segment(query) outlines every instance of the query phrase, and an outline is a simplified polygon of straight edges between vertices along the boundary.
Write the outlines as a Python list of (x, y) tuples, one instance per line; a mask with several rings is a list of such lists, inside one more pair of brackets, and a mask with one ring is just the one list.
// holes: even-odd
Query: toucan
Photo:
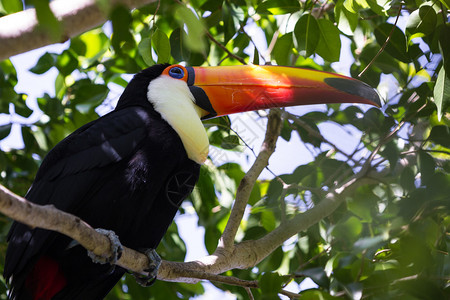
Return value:
[[(141, 251), (146, 251), (154, 262), (159, 259), (154, 251), (174, 218), (181, 203), (192, 191), (198, 179), (200, 167), (208, 157), (209, 142), (202, 120), (235, 113), (269, 108), (321, 103), (360, 103), (381, 106), (380, 100), (375, 90), (358, 80), (326, 72), (289, 67), (248, 65), (243, 66), (193, 67), (178, 65), (159, 64), (150, 67), (136, 74), (126, 87), (113, 111), (83, 126), (68, 136), (53, 148), (43, 160), (32, 185), (25, 197), (29, 201), (42, 205), (52, 204), (59, 209), (75, 215), (94, 227), (113, 232), (122, 245)], [(14, 222), (9, 232), (4, 274), (9, 286), (9, 298), (43, 300), (51, 299), (103, 299), (126, 272), (124, 268), (100, 263), (75, 241), (64, 235)], [(148, 282), (152, 282), (157, 272), (158, 263), (154, 263), (149, 270)]]

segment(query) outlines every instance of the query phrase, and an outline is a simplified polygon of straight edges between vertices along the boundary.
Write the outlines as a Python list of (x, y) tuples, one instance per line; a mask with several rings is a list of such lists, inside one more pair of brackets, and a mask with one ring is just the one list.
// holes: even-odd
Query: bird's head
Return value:
[(235, 113), (269, 108), (326, 103), (360, 103), (381, 106), (381, 102), (375, 90), (363, 82), (347, 77), (331, 73), (290, 67), (248, 65), (244, 66), (194, 67), (186, 67), (179, 65), (158, 65), (149, 68), (140, 73), (132, 80), (124, 93), (133, 85), (144, 77), (148, 83), (146, 93), (147, 98), (154, 108), (175, 130), (180, 136), (190, 158), (201, 163), (207, 158), (208, 141), (201, 120)]

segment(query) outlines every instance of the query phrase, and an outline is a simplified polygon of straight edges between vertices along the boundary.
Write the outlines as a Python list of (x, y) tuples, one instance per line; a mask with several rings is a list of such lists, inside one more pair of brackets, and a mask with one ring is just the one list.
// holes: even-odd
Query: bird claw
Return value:
[(114, 232), (114, 231), (97, 228), (96, 231), (106, 236), (110, 240), (111, 244), (112, 255), (108, 257), (101, 256), (97, 255), (90, 251), (88, 251), (88, 255), (92, 260), (95, 263), (104, 264), (108, 263), (112, 265), (114, 265), (120, 258), (122, 254), (123, 248), (119, 240), (119, 238)]
[(157, 273), (162, 261), (160, 257), (155, 250), (156, 249), (148, 249), (143, 253), (148, 257), (149, 261), (148, 269), (144, 269), (144, 271), (148, 273), (147, 275), (143, 275), (138, 273), (132, 273), (136, 280), (136, 282), (142, 286), (147, 287), (151, 286), (156, 281)]

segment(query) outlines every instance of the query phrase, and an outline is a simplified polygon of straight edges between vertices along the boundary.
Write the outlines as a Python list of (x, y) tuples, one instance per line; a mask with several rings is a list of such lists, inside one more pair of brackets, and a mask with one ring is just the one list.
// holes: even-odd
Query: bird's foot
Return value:
[(156, 281), (157, 273), (162, 261), (160, 257), (155, 250), (156, 249), (147, 249), (144, 253), (148, 258), (149, 259), (149, 263), (148, 268), (144, 270), (144, 271), (148, 273), (147, 275), (143, 275), (138, 273), (132, 273), (136, 280), (139, 285), (146, 287), (150, 286)]
[(112, 255), (107, 257), (97, 255), (92, 252), (88, 251), (88, 255), (92, 260), (95, 263), (105, 264), (108, 263), (112, 265), (114, 265), (120, 258), (122, 254), (123, 248), (120, 242), (118, 236), (112, 231), (99, 228), (96, 231), (106, 236), (110, 240), (111, 244)]

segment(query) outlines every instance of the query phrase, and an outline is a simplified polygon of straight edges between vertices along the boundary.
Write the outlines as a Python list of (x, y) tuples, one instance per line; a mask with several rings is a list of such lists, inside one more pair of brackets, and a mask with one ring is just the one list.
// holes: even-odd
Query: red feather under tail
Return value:
[(34, 300), (49, 300), (59, 292), (63, 289), (67, 282), (65, 277), (58, 263), (54, 260), (47, 256), (42, 256), (38, 261), (28, 276), (25, 282), (25, 286), (31, 293)]

